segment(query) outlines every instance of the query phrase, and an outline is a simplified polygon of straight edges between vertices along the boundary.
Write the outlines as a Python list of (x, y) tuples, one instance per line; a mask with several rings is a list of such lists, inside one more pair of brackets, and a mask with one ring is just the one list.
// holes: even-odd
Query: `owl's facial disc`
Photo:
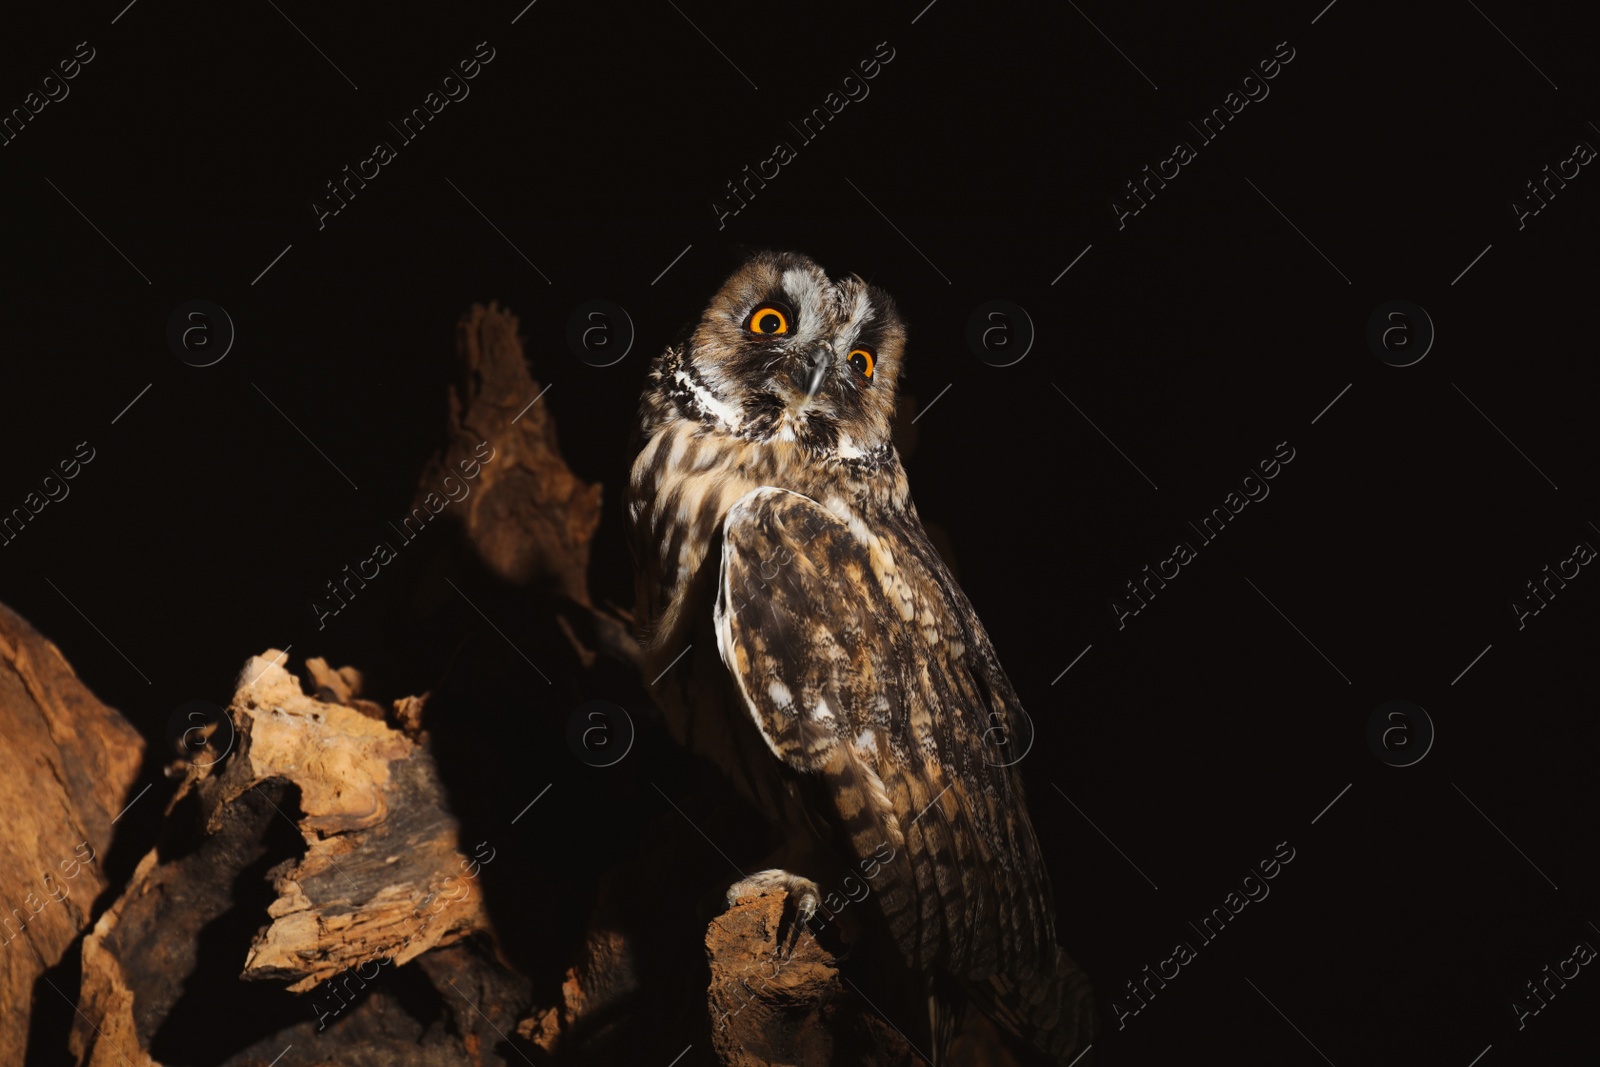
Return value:
[(725, 283), (694, 330), (685, 354), (692, 369), (691, 389), (702, 388), (705, 395), (696, 394), (697, 416), (750, 438), (799, 441), (815, 452), (855, 455), (887, 444), (895, 411), (896, 384), (906, 336), (891, 299), (859, 277), (829, 278), (815, 262), (794, 253), (758, 253)]

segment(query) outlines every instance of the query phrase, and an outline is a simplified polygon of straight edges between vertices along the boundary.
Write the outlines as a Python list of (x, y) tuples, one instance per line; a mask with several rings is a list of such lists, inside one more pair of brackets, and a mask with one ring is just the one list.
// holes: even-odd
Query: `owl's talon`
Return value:
[(741, 897), (759, 895), (775, 890), (783, 890), (786, 895), (783, 923), (776, 940), (775, 948), (779, 957), (792, 956), (802, 931), (820, 906), (819, 888), (813, 880), (780, 869), (768, 869), (754, 874), (735, 883), (727, 889), (726, 900), (730, 907)]

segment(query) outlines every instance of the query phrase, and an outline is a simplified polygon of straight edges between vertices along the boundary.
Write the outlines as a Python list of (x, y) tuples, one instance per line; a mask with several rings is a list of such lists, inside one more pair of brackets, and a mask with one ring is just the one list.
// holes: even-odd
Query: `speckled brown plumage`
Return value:
[(643, 446), (633, 466), (629, 497), (646, 670), (679, 740), (714, 759), (773, 822), (793, 836), (831, 851), (842, 869), (893, 850), (871, 879), (873, 909), (906, 968), (925, 982), (937, 1018), (940, 982), (951, 979), (1002, 1025), (1057, 1057), (1074, 1055), (1090, 1038), (1094, 1014), (1084, 976), (1056, 946), (1051, 893), (1013, 761), (1031, 726), (971, 605), (926, 537), (889, 435), (906, 333), (889, 298), (855, 276), (834, 282), (804, 256), (767, 253), (753, 258), (722, 287), (689, 337), (657, 357), (642, 406)]

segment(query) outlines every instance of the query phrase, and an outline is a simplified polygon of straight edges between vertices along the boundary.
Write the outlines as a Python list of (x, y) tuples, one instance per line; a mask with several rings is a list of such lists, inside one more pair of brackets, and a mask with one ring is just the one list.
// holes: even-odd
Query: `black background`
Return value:
[[(475, 301), (515, 310), (571, 467), (606, 490), (591, 582), (598, 598), (632, 602), (620, 502), (645, 361), (709, 298), (744, 248), (789, 247), (888, 289), (912, 331), (904, 391), (922, 411), (908, 468), (921, 515), (946, 533), (959, 573), (1039, 731), (1023, 771), (1057, 891), (1061, 942), (1094, 976), (1106, 1014), (1100, 1062), (1447, 1063), (1591, 1063), (1600, 981), (1588, 968), (1520, 1031), (1510, 1005), (1523, 982), (1600, 937), (1594, 858), (1596, 588), (1588, 567), (1520, 631), (1509, 603), (1541, 570), (1600, 540), (1593, 438), (1595, 178), (1588, 166), (1520, 230), (1509, 206), (1524, 182), (1599, 139), (1591, 16), (1503, 5), (1290, 4), (1009, 7), (946, 0), (862, 11), (849, 5), (569, 4), (508, 5), (335, 10), (146, 0), (58, 9), (0, 40), (0, 105), (9, 110), (83, 39), (97, 55), (0, 156), (5, 257), (2, 509), (10, 511), (85, 439), (97, 457), (0, 555), (0, 597), (55, 641), (95, 692), (156, 738), (174, 707), (195, 696), (223, 702), (245, 656), (271, 646), (342, 662), (377, 619), (357, 604), (320, 634), (308, 602), (410, 501), (417, 470), (440, 441), (456, 318)], [(1108, 602), (1284, 440), (1296, 451), (1270, 489), (1121, 630)], [(1255, 903), (1120, 1030), (1110, 1004), (1147, 963), (1153, 967), (1281, 841), (1296, 855)], [(615, 367), (585, 366), (563, 341), (568, 314), (594, 297), (622, 304), (638, 331), (632, 353)], [(196, 370), (166, 348), (168, 314), (194, 297), (226, 307), (239, 334), (225, 361)], [(1422, 305), (1438, 331), (1426, 360), (1402, 369), (1381, 363), (1364, 339), (1372, 309), (1395, 298)], [(989, 367), (964, 342), (972, 309), (997, 297), (1027, 308), (1038, 338), (1018, 365)], [(1397, 697), (1425, 707), (1438, 734), (1422, 763), (1386, 767), (1365, 741), (1372, 709)], [(405, 147), (386, 128), (485, 39), (496, 53), (460, 100)], [(1190, 128), (1285, 40), (1295, 56), (1214, 142), (1201, 148)], [(895, 57), (810, 145), (788, 130), (885, 40)], [(397, 145), (397, 159), (320, 229), (309, 203), (381, 138)], [(1200, 151), (1122, 230), (1107, 201), (1181, 139)], [(799, 155), (721, 230), (710, 201), (781, 139)], [(584, 819), (556, 790), (546, 818)]]

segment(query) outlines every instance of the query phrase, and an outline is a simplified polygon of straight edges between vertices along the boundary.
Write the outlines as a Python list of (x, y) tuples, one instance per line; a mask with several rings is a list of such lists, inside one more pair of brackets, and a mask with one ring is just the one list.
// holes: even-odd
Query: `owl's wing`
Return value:
[(726, 517), (716, 622), (720, 652), (765, 740), (775, 755), (803, 774), (817, 778), (856, 860), (893, 853), (891, 861), (862, 866), (891, 932), (910, 966), (974, 979), (1052, 966), (1056, 949), (1048, 886), (1014, 768), (1018, 739), (1032, 731), (974, 613), (930, 545), (914, 513), (893, 529), (875, 532), (847, 525), (806, 496), (767, 486), (743, 496)]

